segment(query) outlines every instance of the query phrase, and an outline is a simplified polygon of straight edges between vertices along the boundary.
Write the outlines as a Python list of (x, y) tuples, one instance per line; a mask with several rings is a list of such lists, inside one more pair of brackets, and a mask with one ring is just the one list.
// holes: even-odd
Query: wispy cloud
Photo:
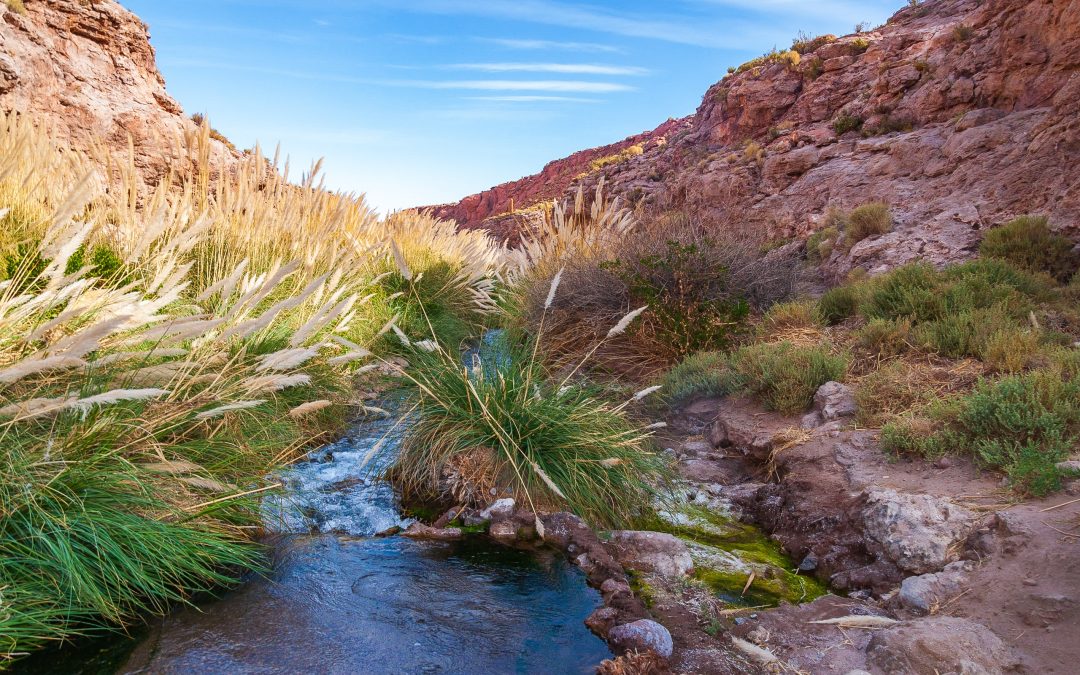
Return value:
[(501, 96), (478, 96), (464, 97), (469, 100), (500, 102), (519, 102), (523, 103), (534, 102), (564, 102), (587, 103), (602, 103), (600, 99), (564, 96), (538, 95), (505, 95)]
[(611, 93), (635, 91), (634, 87), (619, 83), (601, 82), (578, 80), (427, 80), (365, 78), (329, 73), (318, 70), (294, 70), (222, 63), (204, 60), (179, 58), (170, 62), (170, 66), (258, 73), (303, 80), (345, 83), (362, 85), (442, 90), (505, 91), (571, 93)]
[(613, 76), (632, 76), (649, 74), (649, 70), (641, 67), (570, 63), (535, 63), (506, 62), (502, 63), (472, 63), (452, 64), (445, 67), (457, 70), (469, 70), (495, 73), (516, 72), (529, 72)]
[(582, 42), (568, 42), (533, 39), (489, 38), (478, 38), (479, 40), (510, 49), (523, 50), (554, 51), (587, 52), (621, 53), (623, 50), (615, 46), (603, 44)]

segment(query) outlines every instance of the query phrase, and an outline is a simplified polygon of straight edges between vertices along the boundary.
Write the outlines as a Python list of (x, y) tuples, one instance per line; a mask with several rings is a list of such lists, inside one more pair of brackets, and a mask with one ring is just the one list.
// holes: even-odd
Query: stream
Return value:
[[(347, 435), (279, 473), (286, 489), (264, 502), (264, 519), (271, 532), (272, 572), (221, 596), (157, 619), (137, 638), (114, 638), (66, 648), (28, 660), (19, 671), (45, 673), (591, 673), (610, 653), (605, 643), (590, 633), (582, 622), (601, 602), (598, 592), (587, 587), (584, 575), (556, 552), (527, 552), (505, 547), (478, 537), (455, 542), (430, 542), (372, 535), (411, 522), (401, 514), (391, 485), (372, 477), (393, 458), (396, 440), (390, 419), (357, 423)], [(386, 445), (365, 467), (364, 461), (376, 443), (390, 432)]]

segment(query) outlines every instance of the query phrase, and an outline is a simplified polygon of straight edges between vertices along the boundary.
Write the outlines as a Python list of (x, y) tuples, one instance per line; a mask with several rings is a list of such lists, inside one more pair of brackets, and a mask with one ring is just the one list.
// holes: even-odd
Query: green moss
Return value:
[(756, 577), (744, 596), (742, 592), (748, 577), (745, 572), (714, 569), (698, 564), (693, 577), (706, 584), (715, 593), (729, 603), (751, 606), (764, 605), (777, 605), (783, 602), (798, 603), (812, 600), (827, 593), (827, 588), (819, 580), (791, 572), (797, 567), (783, 552), (780, 545), (752, 526), (737, 522), (729, 517), (700, 507), (685, 506), (680, 514), (670, 518), (653, 516), (641, 524), (643, 528), (672, 534), (702, 547), (716, 549), (733, 555), (754, 569)]

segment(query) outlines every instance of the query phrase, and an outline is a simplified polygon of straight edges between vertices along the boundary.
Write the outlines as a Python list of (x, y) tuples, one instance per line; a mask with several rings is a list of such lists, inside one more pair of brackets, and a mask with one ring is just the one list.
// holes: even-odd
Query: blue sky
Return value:
[(269, 154), (279, 141), (296, 175), (321, 156), (329, 187), (366, 194), (370, 203), (382, 211), (455, 200), (499, 183), (539, 171), (546, 162), (584, 148), (609, 143), (694, 111), (707, 87), (722, 77), (726, 69), (775, 47), (784, 48), (798, 32), (849, 34), (857, 22), (877, 26), (902, 4), (899, 0), (627, 0), (620, 2), (557, 0), (188, 0), (120, 0), (148, 23), (168, 90), (189, 112), (207, 112), (214, 126), (243, 148), (260, 142)]

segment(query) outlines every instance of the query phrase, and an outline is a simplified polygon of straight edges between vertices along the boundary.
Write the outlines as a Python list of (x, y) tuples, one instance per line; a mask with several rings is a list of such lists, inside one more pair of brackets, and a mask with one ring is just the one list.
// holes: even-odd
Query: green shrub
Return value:
[(1040, 343), (1039, 336), (1030, 329), (1026, 330), (1014, 327), (1000, 329), (992, 334), (988, 339), (982, 351), (981, 358), (993, 371), (1001, 373), (1018, 373), (1029, 366), (1040, 349)]
[(932, 407), (927, 416), (910, 418), (886, 425), (882, 433), (882, 446), (893, 452), (916, 452), (928, 456), (959, 450), (971, 453), (983, 466), (1003, 471), (1018, 492), (1040, 496), (1059, 488), (1063, 472), (1055, 465), (1069, 457), (1080, 438), (1080, 380), (1066, 376), (1059, 369), (1046, 369), (996, 380), (984, 380), (968, 395), (955, 400), (952, 404)]
[(848, 361), (844, 357), (831, 354), (825, 346), (807, 347), (796, 346), (788, 342), (749, 345), (740, 349), (732, 355), (731, 359), (734, 381), (740, 390), (760, 398), (767, 407), (787, 415), (793, 415), (804, 411), (809, 407), (818, 388), (826, 382), (841, 379), (846, 371)]
[(1012, 329), (1016, 323), (999, 306), (986, 308), (966, 309), (946, 314), (943, 318), (917, 325), (914, 330), (915, 338), (919, 343), (941, 355), (953, 358), (972, 357), (983, 358), (990, 340), (995, 334)]
[(806, 248), (807, 258), (814, 263), (819, 263), (828, 259), (831, 255), (836, 242), (839, 237), (839, 230), (834, 226), (827, 226), (815, 232), (809, 236), (806, 242)]
[(1073, 243), (1068, 238), (1054, 233), (1049, 229), (1047, 217), (1021, 216), (1001, 226), (988, 230), (980, 245), (980, 256), (1006, 260), (1023, 269), (1045, 273), (1063, 284), (1075, 275), (1080, 267), (1080, 258), (1073, 251)]
[(944, 303), (938, 292), (939, 288), (938, 275), (931, 265), (923, 263), (917, 263), (898, 268), (872, 282), (866, 300), (860, 307), (861, 312), (868, 318), (892, 319), (907, 318), (914, 322), (933, 320), (944, 315)]
[(831, 34), (827, 34), (818, 36), (812, 36), (801, 31), (793, 40), (791, 50), (803, 55), (813, 51), (826, 44), (830, 44), (836, 41), (837, 37)]
[(841, 136), (847, 132), (860, 130), (864, 121), (862, 117), (846, 113), (841, 113), (832, 121), (832, 126), (837, 136)]
[(829, 325), (835, 325), (857, 314), (860, 301), (858, 290), (854, 284), (846, 284), (830, 289), (818, 300), (819, 313), (825, 323)]
[(810, 301), (788, 301), (773, 305), (763, 316), (757, 327), (760, 336), (771, 336), (794, 330), (805, 329), (816, 329), (824, 325), (817, 303)]
[(725, 354), (718, 352), (699, 352), (686, 358), (665, 374), (661, 382), (662, 389), (657, 394), (657, 400), (669, 406), (679, 406), (698, 398), (725, 396), (732, 391), (732, 379), (728, 367), (728, 359)]
[(873, 318), (866, 325), (854, 331), (854, 336), (861, 346), (880, 356), (894, 356), (904, 353), (909, 348), (912, 338), (911, 322), (905, 319), (898, 320)]
[(855, 208), (848, 216), (845, 231), (844, 243), (849, 248), (856, 243), (870, 236), (884, 234), (892, 230), (893, 222), (888, 205), (883, 202), (869, 202)]

